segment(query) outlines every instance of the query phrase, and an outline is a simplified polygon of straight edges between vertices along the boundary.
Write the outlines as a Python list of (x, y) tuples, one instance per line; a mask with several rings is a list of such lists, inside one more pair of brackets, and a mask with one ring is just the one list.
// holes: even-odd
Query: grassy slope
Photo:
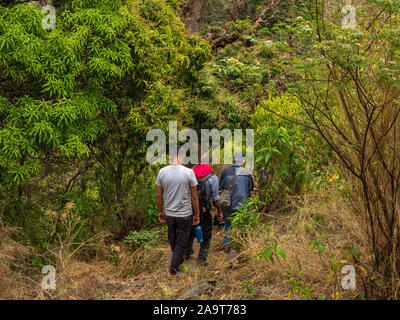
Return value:
[[(184, 278), (178, 281), (166, 279), (166, 274), (171, 254), (164, 231), (158, 244), (150, 248), (141, 248), (134, 253), (128, 251), (124, 244), (109, 246), (104, 245), (98, 251), (98, 255), (89, 262), (70, 262), (63, 271), (57, 274), (57, 290), (46, 293), (39, 286), (41, 275), (39, 270), (30, 278), (18, 276), (11, 270), (2, 273), (3, 279), (0, 283), (8, 284), (8, 288), (2, 288), (0, 298), (79, 299), (178, 299), (190, 289), (205, 281), (208, 288), (195, 298), (206, 299), (303, 299), (309, 298), (344, 299), (374, 298), (365, 294), (365, 285), (369, 259), (366, 250), (359, 217), (350, 211), (348, 202), (333, 189), (308, 195), (300, 199), (293, 199), (291, 212), (281, 215), (269, 215), (263, 217), (264, 225), (236, 239), (242, 248), (235, 257), (229, 256), (222, 251), (223, 232), (214, 231), (208, 267), (197, 267), (194, 259), (189, 260)], [(343, 290), (341, 283), (344, 276), (340, 271), (345, 264), (352, 264), (356, 270), (356, 291)], [(275, 256), (274, 263), (257, 257), (258, 253), (274, 243), (286, 253), (286, 260)], [(348, 248), (353, 246), (361, 252), (360, 257)], [(319, 253), (316, 243), (321, 244)], [(292, 278), (292, 283), (283, 282)], [(118, 266), (111, 261), (119, 261)], [(196, 243), (196, 254), (199, 247)], [(0, 246), (4, 246), (4, 240)]]

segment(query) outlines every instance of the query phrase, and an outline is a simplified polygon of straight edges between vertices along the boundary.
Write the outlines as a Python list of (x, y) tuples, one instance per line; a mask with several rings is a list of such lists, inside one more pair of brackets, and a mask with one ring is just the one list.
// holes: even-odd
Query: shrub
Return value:
[(257, 197), (248, 199), (246, 204), (240, 204), (237, 211), (232, 213), (231, 217), (229, 218), (233, 229), (244, 230), (250, 230), (255, 228), (259, 225), (260, 221), (260, 215), (256, 212), (259, 211), (259, 207), (262, 203)]
[(142, 232), (132, 231), (129, 235), (125, 237), (124, 242), (128, 244), (131, 251), (134, 251), (139, 248), (144, 246), (145, 247), (149, 247), (155, 244), (156, 240), (160, 237), (157, 233), (153, 232), (148, 232), (146, 231)]

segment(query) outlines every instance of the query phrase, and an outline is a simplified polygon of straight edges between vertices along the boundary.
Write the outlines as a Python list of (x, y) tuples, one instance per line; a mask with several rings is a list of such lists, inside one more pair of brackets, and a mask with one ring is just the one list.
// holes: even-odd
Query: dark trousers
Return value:
[(192, 216), (181, 218), (166, 216), (166, 220), (168, 228), (168, 237), (173, 254), (172, 255), (170, 270), (171, 273), (174, 274), (178, 272), (179, 265), (183, 264), (183, 257), (187, 248), (191, 236), (192, 226), (193, 219)]
[[(213, 223), (211, 213), (209, 212), (205, 212), (207, 213), (201, 213), (200, 216), (200, 224), (198, 224), (202, 227), (203, 237), (203, 241), (200, 245), (200, 248), (198, 257), (198, 261), (206, 261), (208, 254), (209, 249), (212, 236), (212, 227)], [(193, 226), (188, 248), (186, 251), (187, 256), (191, 253), (193, 252), (193, 246), (194, 238), (196, 237), (194, 228)]]

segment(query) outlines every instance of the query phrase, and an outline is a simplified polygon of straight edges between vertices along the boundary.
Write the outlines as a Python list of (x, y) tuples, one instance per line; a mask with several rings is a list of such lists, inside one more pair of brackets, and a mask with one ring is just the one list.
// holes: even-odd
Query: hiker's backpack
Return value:
[(233, 187), (234, 183), (235, 183), (240, 171), (241, 171), (241, 168), (239, 168), (230, 183), (227, 189), (222, 190), (221, 189), (219, 193), (220, 199), (220, 203), (223, 210), (229, 210), (231, 205), (231, 195), (230, 193)]
[(200, 179), (197, 179), (198, 183), (197, 189), (197, 193), (199, 202), (199, 209), (200, 213), (205, 213), (210, 211), (211, 209), (211, 204), (210, 199), (207, 198), (206, 191), (206, 181), (214, 174), (210, 173), (204, 177)]

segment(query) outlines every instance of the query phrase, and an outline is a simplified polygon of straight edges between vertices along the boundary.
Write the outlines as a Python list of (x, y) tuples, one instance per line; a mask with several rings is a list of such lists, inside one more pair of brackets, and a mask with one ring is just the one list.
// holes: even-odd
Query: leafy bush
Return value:
[(255, 147), (256, 153), (256, 163), (258, 167), (267, 167), (273, 170), (274, 176), (288, 186), (293, 190), (302, 192), (311, 181), (310, 168), (314, 164), (318, 165), (318, 157), (315, 157), (315, 150), (318, 146), (319, 142), (309, 131), (302, 127), (285, 120), (273, 113), (283, 114), (291, 119), (298, 119), (301, 115), (301, 110), (299, 102), (294, 97), (278, 96), (265, 101), (256, 107), (251, 123), (256, 129)]
[(248, 199), (246, 204), (240, 204), (237, 211), (232, 213), (230, 219), (232, 228), (234, 229), (246, 231), (256, 228), (260, 223), (260, 214), (258, 213), (260, 204), (264, 204), (257, 198)]
[[(260, 176), (260, 186), (262, 191), (260, 198), (267, 203), (265, 210), (268, 211), (272, 206), (284, 208), (288, 196), (295, 193), (303, 193), (312, 181), (312, 173), (318, 169), (323, 164), (324, 158), (323, 156), (321, 139), (305, 127), (292, 122), (304, 118), (301, 109), (299, 101), (293, 97), (284, 95), (280, 95), (261, 102), (255, 109), (255, 111), (251, 118), (250, 124), (256, 130), (255, 135), (255, 149), (256, 171)], [(276, 114), (283, 115), (292, 121), (286, 120)], [(267, 177), (266, 172), (272, 173)]]
[(156, 240), (160, 237), (157, 233), (153, 232), (148, 232), (146, 231), (142, 232), (132, 231), (129, 235), (125, 237), (124, 242), (128, 244), (131, 251), (135, 251), (137, 249), (141, 247), (149, 247), (155, 244)]

